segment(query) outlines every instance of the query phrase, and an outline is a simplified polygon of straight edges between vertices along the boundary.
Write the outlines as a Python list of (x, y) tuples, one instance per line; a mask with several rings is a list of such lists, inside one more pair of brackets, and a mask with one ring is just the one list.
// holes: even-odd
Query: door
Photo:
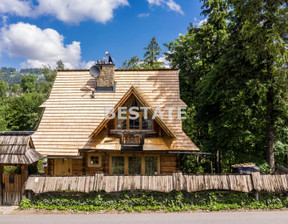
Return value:
[(59, 176), (63, 176), (72, 175), (72, 159), (54, 159), (54, 175)]
[(2, 204), (5, 205), (19, 205), (20, 202), (22, 198), (22, 184), (23, 186), (21, 175), (2, 175)]

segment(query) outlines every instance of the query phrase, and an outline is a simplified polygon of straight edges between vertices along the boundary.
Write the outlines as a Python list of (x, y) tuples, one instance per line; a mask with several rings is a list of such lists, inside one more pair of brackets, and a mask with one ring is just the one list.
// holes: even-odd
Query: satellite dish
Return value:
[(100, 69), (97, 65), (95, 65), (91, 67), (90, 70), (90, 75), (95, 78), (98, 78), (100, 74), (101, 70)]

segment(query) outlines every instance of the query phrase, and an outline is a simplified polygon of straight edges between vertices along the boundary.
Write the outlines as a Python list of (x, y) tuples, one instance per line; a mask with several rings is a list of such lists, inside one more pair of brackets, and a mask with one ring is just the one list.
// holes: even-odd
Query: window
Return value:
[(145, 157), (145, 174), (157, 174), (157, 157)]
[(160, 157), (159, 155), (151, 154), (143, 154), (145, 155), (138, 153), (125, 153), (125, 155), (118, 153), (113, 153), (109, 158), (109, 174), (114, 175), (124, 175), (122, 174), (137, 175), (141, 174), (144, 175), (151, 175), (160, 174)]
[(90, 163), (90, 165), (99, 165), (99, 156), (91, 156)]
[(90, 153), (89, 155), (88, 153), (88, 158), (87, 163), (88, 161), (88, 167), (101, 167), (101, 155), (97, 153)]
[(129, 129), (140, 129), (140, 125), (139, 120), (141, 119), (138, 118), (136, 119), (129, 119)]
[[(127, 110), (126, 114), (123, 110), (123, 114), (121, 114), (121, 118), (118, 118), (118, 113), (116, 117), (117, 121), (116, 122), (116, 129), (131, 129), (138, 130), (140, 129), (149, 130), (153, 128), (152, 125), (152, 118), (148, 113), (146, 110), (147, 114), (148, 115), (145, 114), (143, 109), (141, 109), (142, 106), (135, 97), (132, 97), (125, 106), (126, 108), (127, 106)], [(128, 118), (130, 117), (128, 116), (134, 117), (134, 114), (129, 114), (129, 112), (128, 112), (130, 107), (137, 107), (132, 111), (138, 112), (139, 116), (137, 119)], [(146, 115), (147, 117), (143, 116)]]
[(112, 159), (112, 174), (124, 174), (124, 157), (120, 156), (113, 156)]
[(141, 174), (141, 157), (139, 156), (137, 157), (128, 157), (129, 167), (129, 174), (133, 175), (137, 174)]
[(123, 118), (117, 120), (117, 129), (127, 129), (127, 119), (125, 117), (128, 115), (126, 114), (122, 114), (122, 116)]
[(150, 115), (148, 115), (147, 119), (144, 118), (144, 114), (141, 114), (141, 119), (140, 117), (142, 124), (142, 129), (145, 130), (149, 130), (153, 128), (152, 125), (152, 119)]

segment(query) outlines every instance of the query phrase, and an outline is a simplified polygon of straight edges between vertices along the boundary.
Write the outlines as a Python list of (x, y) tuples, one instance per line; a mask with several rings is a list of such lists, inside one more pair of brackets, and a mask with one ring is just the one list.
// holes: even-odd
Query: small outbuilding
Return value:
[[(38, 161), (43, 158), (35, 149), (31, 136), (34, 132), (0, 132), (0, 205), (16, 205), (20, 202), (24, 192), (25, 183), (28, 177), (28, 165), (32, 164)], [(3, 173), (4, 166), (21, 166), (21, 174), (19, 175), (10, 174), (5, 176)]]

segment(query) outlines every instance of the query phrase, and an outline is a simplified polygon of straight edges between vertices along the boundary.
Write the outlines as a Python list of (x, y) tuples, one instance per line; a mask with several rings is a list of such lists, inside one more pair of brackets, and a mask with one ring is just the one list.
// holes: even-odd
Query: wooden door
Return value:
[(20, 175), (2, 175), (2, 199), (2, 204), (5, 205), (19, 205), (20, 202), (22, 198), (22, 184), (23, 186), (22, 180), (22, 176)]
[(54, 159), (54, 175), (59, 176), (63, 176), (72, 175), (72, 159)]

